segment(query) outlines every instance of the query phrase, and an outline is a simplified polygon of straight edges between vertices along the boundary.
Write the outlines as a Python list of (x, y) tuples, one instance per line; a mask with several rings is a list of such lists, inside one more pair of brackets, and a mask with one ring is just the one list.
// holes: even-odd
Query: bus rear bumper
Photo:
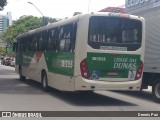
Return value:
[(84, 90), (84, 91), (87, 90), (94, 90), (92, 91), (97, 90), (113, 90), (128, 91), (140, 91), (141, 85), (141, 81), (142, 81), (141, 79), (132, 81), (116, 82), (117, 81), (112, 82), (108, 81), (104, 81), (92, 80), (82, 79), (82, 77), (78, 76), (75, 80), (75, 91)]

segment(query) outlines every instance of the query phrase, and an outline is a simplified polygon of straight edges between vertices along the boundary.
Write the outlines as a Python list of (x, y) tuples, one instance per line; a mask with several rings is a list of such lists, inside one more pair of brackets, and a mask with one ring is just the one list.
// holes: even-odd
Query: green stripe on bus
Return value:
[(16, 65), (20, 65), (27, 66), (28, 67), (31, 62), (31, 61), (34, 56), (35, 52), (20, 52), (16, 53)]
[(49, 73), (50, 72), (56, 73), (69, 76), (73, 76), (74, 74), (74, 58), (75, 54), (74, 53), (58, 52), (45, 52), (44, 54), (48, 69)]

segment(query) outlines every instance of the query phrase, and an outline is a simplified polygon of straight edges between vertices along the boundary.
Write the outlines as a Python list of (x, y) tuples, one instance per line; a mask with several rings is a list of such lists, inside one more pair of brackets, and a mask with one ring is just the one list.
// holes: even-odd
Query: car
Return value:
[(14, 68), (15, 64), (15, 58), (12, 58), (12, 62), (11, 60), (10, 66), (13, 66)]
[(6, 57), (3, 62), (4, 65), (9, 66), (10, 66), (10, 64), (12, 60), (10, 57)]
[(5, 63), (5, 59), (8, 57), (4, 57), (2, 58), (1, 59), (1, 65), (4, 65)]

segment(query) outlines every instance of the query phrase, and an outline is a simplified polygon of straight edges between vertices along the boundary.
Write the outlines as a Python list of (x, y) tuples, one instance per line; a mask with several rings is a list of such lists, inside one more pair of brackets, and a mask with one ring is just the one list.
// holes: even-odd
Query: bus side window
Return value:
[(54, 32), (55, 30), (54, 34), (53, 39), (54, 37), (53, 44), (53, 50), (57, 51), (58, 47), (59, 39), (59, 33), (58, 28), (55, 28)]
[(24, 43), (25, 48), (25, 52), (29, 50), (28, 49), (29, 37), (26, 37), (25, 40), (25, 45)]
[(57, 46), (56, 48), (57, 37), (58, 39), (57, 34), (57, 28), (53, 28), (55, 29), (52, 29), (48, 31), (48, 37), (49, 35), (48, 40), (47, 50), (51, 50), (56, 51)]
[(18, 41), (17, 44), (16, 52), (19, 52), (19, 48), (20, 44)]
[(77, 23), (74, 23), (72, 26), (72, 31), (71, 44), (71, 51), (74, 52), (75, 48), (76, 37), (77, 29)]
[(72, 29), (72, 25), (68, 25), (66, 26), (65, 35), (65, 51), (68, 52), (71, 50), (71, 39), (72, 35), (71, 37)]
[(18, 42), (14, 42), (16, 43), (13, 43), (13, 52), (17, 52), (17, 48)]
[(38, 49), (38, 43), (37, 34), (35, 34), (32, 38), (32, 51), (37, 51)]
[(25, 48), (26, 46), (26, 51), (31, 51), (31, 44), (29, 44), (33, 41), (32, 40), (31, 38), (33, 37), (29, 36), (27, 37), (26, 38), (26, 43)]
[(18, 43), (18, 47), (17, 52), (23, 52), (24, 50), (24, 45), (23, 47), (24, 42), (23, 44), (23, 38), (20, 38), (16, 41), (20, 41)]
[(59, 30), (59, 44), (58, 51), (64, 51), (65, 40), (64, 37), (64, 27), (60, 27)]
[(24, 36), (22, 39), (21, 37), (21, 51), (24, 52), (25, 52), (26, 46), (25, 47), (26, 43), (25, 38)]
[(20, 39), (18, 43), (18, 47), (17, 51), (20, 52), (21, 50), (21, 44)]
[(31, 39), (31, 51), (34, 51), (34, 36), (32, 34)]
[(73, 40), (73, 24), (70, 24), (60, 27), (59, 32), (59, 43), (60, 41), (59, 46), (59, 51), (70, 52), (71, 50), (71, 43)]
[(43, 36), (43, 32), (40, 32), (38, 35), (38, 51), (44, 51), (45, 50), (44, 45), (44, 40), (43, 42), (44, 37)]
[(47, 50), (50, 50), (48, 51), (53, 50), (53, 45), (52, 38), (52, 34), (51, 30), (48, 30), (48, 35), (47, 46)]
[(48, 37), (48, 31), (47, 30), (43, 32), (42, 39), (42, 50), (45, 51), (47, 50)]

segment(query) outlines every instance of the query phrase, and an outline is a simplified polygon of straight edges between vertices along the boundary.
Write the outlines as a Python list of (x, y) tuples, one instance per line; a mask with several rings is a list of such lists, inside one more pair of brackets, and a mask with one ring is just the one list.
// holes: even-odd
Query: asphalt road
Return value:
[[(151, 90), (145, 90), (141, 92), (124, 92), (102, 91), (97, 91), (92, 94), (75, 93), (65, 92), (58, 91), (54, 89), (51, 89), (50, 92), (44, 92), (41, 88), (40, 84), (32, 80), (28, 80), (24, 82), (19, 81), (18, 79), (18, 75), (14, 72), (14, 68), (12, 67), (0, 65), (0, 111), (160, 111), (160, 104), (157, 103), (152, 100)], [(119, 117), (121, 118), (107, 117), (108, 118), (100, 117), (79, 117), (75, 119), (92, 120), (103, 120), (110, 119), (108, 120), (117, 119), (121, 120), (126, 119), (131, 119), (135, 120), (135, 119), (134, 117), (126, 118)], [(58, 117), (53, 119), (74, 120), (75, 118), (73, 117), (70, 118), (66, 117), (61, 117), (63, 118)], [(153, 118), (149, 117), (147, 118), (150, 119), (160, 119), (160, 117)], [(141, 117), (136, 118), (137, 120), (141, 119), (145, 120), (145, 118)], [(50, 120), (52, 118), (42, 118)], [(19, 119), (21, 120), (22, 118), (15, 118), (16, 120)], [(3, 119), (7, 119), (8, 120), (7, 118), (3, 118)]]

